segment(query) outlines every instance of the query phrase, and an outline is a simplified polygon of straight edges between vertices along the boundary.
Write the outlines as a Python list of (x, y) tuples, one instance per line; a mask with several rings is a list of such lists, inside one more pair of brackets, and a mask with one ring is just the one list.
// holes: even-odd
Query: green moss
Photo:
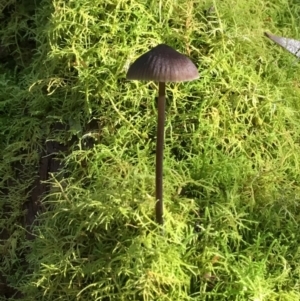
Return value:
[[(277, 0), (271, 4), (264, 1), (216, 1), (212, 10), (210, 1), (127, 1), (113, 0), (103, 3), (89, 0), (29, 2), (25, 1), (12, 1), (3, 7), (0, 23), (1, 42), (0, 49), (0, 156), (1, 228), (6, 229), (0, 251), (2, 256), (1, 275), (5, 277), (9, 285), (23, 293), (23, 300), (299, 300), (299, 294), (299, 178), (300, 146), (298, 66), (293, 57), (263, 36), (264, 31), (299, 39), (296, 19), (300, 6), (296, 3)], [(165, 191), (165, 232), (162, 236), (154, 221), (154, 168), (157, 83), (126, 82), (125, 77), (128, 66), (140, 55), (161, 42), (165, 43), (190, 56), (197, 65), (201, 75), (198, 81), (181, 84), (168, 84), (164, 183)], [(60, 171), (48, 175), (49, 192), (43, 196), (42, 206), (34, 230), (35, 239), (28, 242), (28, 229), (24, 229), (24, 206), (32, 190), (42, 155), (49, 140), (66, 146)]]

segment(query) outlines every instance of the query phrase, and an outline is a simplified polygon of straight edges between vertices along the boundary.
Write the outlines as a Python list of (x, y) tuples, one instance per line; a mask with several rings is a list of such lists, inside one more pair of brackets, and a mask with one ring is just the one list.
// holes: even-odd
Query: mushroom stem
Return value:
[(163, 225), (163, 158), (164, 138), (164, 134), (165, 112), (165, 82), (159, 82), (158, 110), (158, 118), (157, 133), (156, 156), (156, 204), (155, 208), (156, 214), (156, 220), (158, 224)]

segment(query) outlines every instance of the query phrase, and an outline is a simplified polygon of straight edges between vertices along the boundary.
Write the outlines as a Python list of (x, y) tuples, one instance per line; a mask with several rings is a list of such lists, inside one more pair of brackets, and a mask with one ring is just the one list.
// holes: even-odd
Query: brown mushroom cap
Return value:
[(160, 44), (149, 51), (138, 58), (130, 67), (127, 73), (127, 79), (134, 80), (148, 80), (160, 82), (179, 82), (190, 81), (199, 78), (199, 74), (197, 68), (189, 58), (183, 55), (175, 50), (169, 46), (164, 44)]

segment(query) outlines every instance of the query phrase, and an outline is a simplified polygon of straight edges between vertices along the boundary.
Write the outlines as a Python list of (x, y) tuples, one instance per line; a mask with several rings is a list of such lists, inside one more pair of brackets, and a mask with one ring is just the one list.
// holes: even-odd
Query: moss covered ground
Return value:
[[(300, 301), (300, 169), (300, 112), (299, 63), (293, 56), (264, 37), (264, 31), (300, 40), (299, 25), (300, 4), (295, 0), (210, 1), (204, 0), (109, 0), (105, 1), (81, 0), (0, 0), (0, 225), (1, 231), (0, 300), (15, 299), (26, 301), (111, 300), (176, 301), (192, 300), (245, 301)], [(198, 67), (201, 79), (193, 82), (167, 85), (166, 139), (164, 169), (165, 228), (163, 235), (154, 222), (154, 197), (157, 82), (126, 81), (127, 68), (137, 57), (160, 43), (165, 43), (190, 57)]]

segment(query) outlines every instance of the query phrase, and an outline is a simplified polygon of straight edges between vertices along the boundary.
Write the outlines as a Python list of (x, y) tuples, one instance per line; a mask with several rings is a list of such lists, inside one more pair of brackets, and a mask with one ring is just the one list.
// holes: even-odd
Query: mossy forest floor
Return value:
[[(225, 0), (221, 1), (179, 0), (154, 1), (150, 0), (40, 0), (0, 0), (0, 296), (0, 300), (18, 299), (25, 301), (42, 300), (161, 301), (208, 300), (225, 301), (300, 301), (300, 66), (296, 58), (264, 37), (264, 31), (300, 40), (300, 4), (298, 0)], [(167, 110), (164, 172), (165, 224), (163, 235), (154, 222), (154, 198), (157, 83), (126, 81), (125, 76), (129, 65), (140, 55), (160, 43), (164, 43), (189, 56), (199, 68), (200, 79), (194, 82), (167, 85)]]

